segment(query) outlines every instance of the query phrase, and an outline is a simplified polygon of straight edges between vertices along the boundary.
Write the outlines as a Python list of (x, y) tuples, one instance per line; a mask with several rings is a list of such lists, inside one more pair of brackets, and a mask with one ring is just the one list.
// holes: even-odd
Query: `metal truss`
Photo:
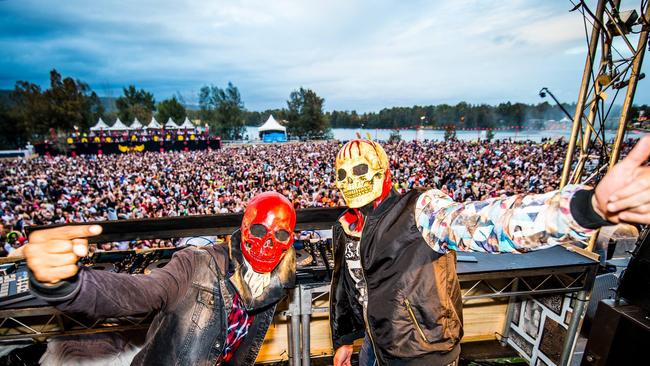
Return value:
[(34, 339), (41, 341), (54, 336), (61, 336), (123, 331), (141, 329), (147, 329), (153, 317), (152, 313), (139, 317), (114, 318), (90, 321), (74, 315), (62, 312), (53, 307), (34, 307), (29, 308), (0, 310), (0, 343)]
[[(459, 274), (459, 280), (463, 289), (462, 297), (464, 303), (476, 299), (510, 298), (508, 309), (508, 317), (512, 316), (512, 304), (518, 296), (565, 293), (583, 294), (590, 290), (593, 282), (596, 266), (570, 266), (566, 267), (516, 271), (500, 271), (487, 273)], [(44, 341), (49, 337), (147, 329), (153, 317), (152, 313), (143, 316), (89, 321), (71, 314), (63, 313), (52, 307), (37, 307), (31, 308), (0, 310), (0, 343), (24, 340)], [(311, 361), (310, 342), (310, 325), (312, 313), (327, 313), (330, 308), (314, 303), (326, 299), (331, 288), (328, 282), (300, 284), (293, 290), (288, 309), (278, 314), (288, 317), (289, 361), (290, 366), (309, 366)], [(573, 340), (570, 336), (566, 342), (569, 351)], [(502, 334), (507, 335), (508, 329)]]
[(321, 306), (314, 306), (314, 302), (321, 300), (329, 295), (330, 287), (329, 281), (310, 284), (300, 284), (293, 290), (293, 294), (289, 308), (283, 315), (287, 316), (290, 320), (287, 328), (289, 343), (289, 366), (309, 366), (311, 361), (310, 342), (310, 327), (311, 315), (314, 313), (324, 313), (329, 312), (329, 307)]
[(564, 273), (553, 273), (541, 275), (529, 276), (515, 276), (504, 278), (481, 279), (470, 281), (460, 281), (463, 289), (462, 298), (464, 303), (470, 300), (489, 298), (499, 298), (516, 296), (565, 293), (581, 291), (587, 288), (591, 282), (587, 271), (582, 272)]
[[(598, 0), (596, 9), (592, 10), (584, 0), (569, 0), (574, 6), (573, 11), (578, 11), (583, 14), (585, 35), (588, 39), (588, 51), (573, 121), (572, 129), (562, 174), (560, 187), (574, 183), (592, 183), (598, 180), (618, 160), (638, 81), (645, 76), (640, 72), (648, 39), (650, 13), (647, 1), (635, 2), (639, 9), (619, 9), (621, 0)], [(615, 115), (621, 102), (618, 94), (625, 90), (623, 99), (618, 120), (609, 114)], [(616, 126), (616, 136), (607, 136), (606, 126)]]

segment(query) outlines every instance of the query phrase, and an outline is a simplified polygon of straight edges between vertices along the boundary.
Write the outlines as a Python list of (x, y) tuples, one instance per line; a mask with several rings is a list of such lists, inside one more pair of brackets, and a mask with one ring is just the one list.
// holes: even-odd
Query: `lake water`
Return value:
[[(550, 138), (555, 139), (563, 137), (568, 140), (571, 130), (567, 129), (565, 130), (546, 130), (494, 131), (495, 137), (497, 139), (530, 140), (538, 142), (543, 138)], [(337, 128), (332, 130), (333, 137), (338, 140), (349, 140), (357, 138), (356, 134), (359, 133), (365, 139), (369, 133), (372, 139), (377, 140), (387, 140), (393, 130), (389, 129), (349, 129)], [(416, 139), (440, 140), (444, 140), (444, 130), (440, 130), (422, 129), (423, 130), (400, 130), (401, 140), (411, 141)], [(480, 137), (484, 139), (486, 135), (486, 131), (470, 131), (464, 130), (456, 132), (457, 138), (461, 140), (474, 140)], [(246, 127), (247, 133), (250, 138), (256, 138), (258, 135), (257, 127)], [(644, 134), (637, 131), (629, 131), (626, 137), (637, 138)], [(608, 139), (613, 138), (616, 132), (615, 130), (607, 130), (606, 135)]]

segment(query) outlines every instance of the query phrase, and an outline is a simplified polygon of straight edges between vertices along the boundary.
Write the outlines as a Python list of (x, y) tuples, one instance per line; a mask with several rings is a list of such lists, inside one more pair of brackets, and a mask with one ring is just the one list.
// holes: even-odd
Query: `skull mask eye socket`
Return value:
[(279, 241), (283, 242), (287, 241), (290, 237), (289, 231), (283, 230), (282, 229), (275, 232), (275, 238)]
[(250, 233), (254, 236), (259, 238), (263, 238), (266, 235), (267, 231), (267, 230), (263, 225), (259, 224), (253, 224), (250, 229)]
[(345, 179), (347, 175), (346, 171), (343, 169), (339, 169), (337, 172), (339, 182)]
[(368, 173), (369, 168), (367, 164), (360, 164), (355, 166), (354, 166), (352, 170), (353, 174), (357, 176), (364, 175)]

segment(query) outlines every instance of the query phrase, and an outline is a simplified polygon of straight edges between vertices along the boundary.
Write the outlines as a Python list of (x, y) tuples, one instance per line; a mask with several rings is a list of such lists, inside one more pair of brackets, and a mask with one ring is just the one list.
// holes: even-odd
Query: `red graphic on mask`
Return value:
[(244, 257), (254, 270), (261, 273), (270, 272), (279, 264), (287, 250), (294, 243), (293, 232), (295, 227), (296, 219), (295, 211), (290, 201), (284, 196), (276, 192), (265, 192), (254, 197), (247, 205), (241, 225), (241, 247)]

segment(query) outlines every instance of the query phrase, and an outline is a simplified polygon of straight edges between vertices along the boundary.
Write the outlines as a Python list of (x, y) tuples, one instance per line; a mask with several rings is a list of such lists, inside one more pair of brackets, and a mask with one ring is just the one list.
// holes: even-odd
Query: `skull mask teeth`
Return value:
[(344, 145), (339, 152), (336, 159), (337, 188), (341, 191), (348, 206), (352, 208), (356, 208), (361, 207), (373, 201), (381, 196), (385, 185), (386, 176), (386, 172), (388, 168), (388, 161), (387, 156), (381, 146), (371, 141), (363, 140), (353, 140)]

